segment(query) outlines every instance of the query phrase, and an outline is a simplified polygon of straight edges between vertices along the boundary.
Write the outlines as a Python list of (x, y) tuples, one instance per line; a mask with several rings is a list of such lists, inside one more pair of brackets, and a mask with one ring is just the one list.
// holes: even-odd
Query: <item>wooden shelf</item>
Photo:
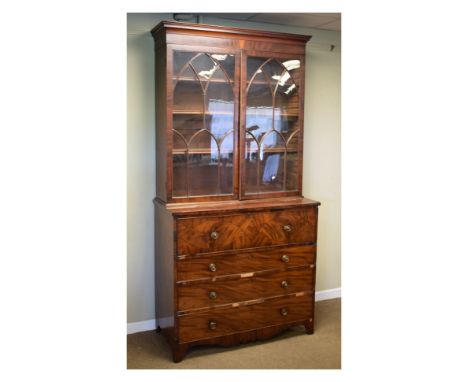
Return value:
[[(265, 85), (269, 86), (270, 84), (265, 80), (253, 80), (251, 84), (252, 85)], [(276, 84), (276, 80), (272, 80), (272, 84), (275, 88)], [(246, 86), (248, 86), (249, 82), (247, 80), (246, 82)]]
[[(209, 80), (210, 84), (212, 83), (217, 84), (231, 84), (231, 81), (230, 81), (225, 78), (211, 78), (213, 79)], [(176, 78), (178, 77), (173, 77), (173, 81), (179, 80), (177, 81), (180, 82), (199, 82), (199, 80), (191, 77), (182, 77)], [(208, 79), (202, 79), (203, 82), (208, 82)]]
[[(192, 78), (188, 77), (178, 77), (180, 78), (173, 77), (173, 81), (177, 81), (177, 83), (182, 82), (193, 82), (198, 83), (201, 82), (197, 79)], [(211, 84), (230, 84), (232, 83), (225, 80), (227, 79), (213, 78), (209, 81), (211, 86)], [(264, 80), (260, 81), (259, 80), (255, 80), (251, 83), (251, 87), (253, 85), (262, 85), (271, 86), (268, 82)], [(203, 79), (202, 78), (202, 82), (206, 83), (209, 80)], [(245, 86), (249, 85), (249, 81), (245, 81)]]
[[(267, 154), (274, 153), (284, 153), (286, 149), (282, 148), (266, 148), (262, 150), (264, 154), (265, 153), (269, 153)], [(255, 148), (252, 148), (248, 150), (247, 153), (257, 153), (259, 150)], [(296, 153), (298, 152), (297, 149), (287, 149), (286, 152), (289, 153)]]
[[(217, 149), (213, 150), (205, 148), (201, 149), (190, 149), (188, 153), (189, 154), (197, 155), (198, 154), (217, 154)], [(172, 151), (173, 155), (184, 155), (188, 152), (187, 151), (186, 149), (173, 149)], [(228, 152), (221, 152), (224, 154), (233, 154), (233, 150)]]
[[(252, 80), (251, 86), (254, 85), (265, 85), (270, 86), (270, 84), (265, 80), (254, 80), (253, 82)], [(249, 83), (249, 82), (247, 80), (246, 85), (247, 87)], [(273, 80), (273, 84), (275, 87), (275, 84)]]
[[(191, 110), (173, 110), (173, 115), (203, 115), (203, 111)], [(275, 115), (279, 115), (282, 116), (289, 118), (298, 118), (300, 114), (296, 113), (275, 113)], [(223, 112), (219, 111), (221, 112), (207, 112), (204, 114), (209, 115), (234, 115), (234, 111), (232, 112)], [(255, 114), (256, 115), (263, 114), (268, 115), (268, 116), (272, 114), (271, 112), (267, 113), (256, 113)], [(251, 115), (255, 113), (248, 113), (247, 114), (247, 118), (250, 114)]]
[[(191, 110), (173, 110), (173, 115), (203, 115), (203, 111)], [(223, 112), (219, 111), (221, 112), (205, 112), (205, 115), (232, 115), (234, 118), (234, 111), (230, 112)]]
[[(299, 118), (299, 114), (297, 113), (279, 113), (275, 112), (275, 116), (279, 115), (282, 117), (290, 118), (293, 119), (295, 118)], [(259, 113), (246, 112), (247, 119), (250, 116), (260, 116), (264, 115), (268, 117), (269, 117), (273, 114), (271, 112)]]
[[(173, 81), (184, 82), (199, 82), (199, 80), (191, 77), (172, 77)], [(213, 78), (209, 81), (210, 83), (219, 84), (231, 84), (232, 82), (233, 81), (229, 81), (224, 78)], [(254, 85), (265, 85), (270, 86), (270, 83), (265, 80), (256, 80), (252, 81), (251, 86)], [(276, 87), (276, 83), (274, 79), (272, 82), (274, 87), (275, 85)], [(249, 85), (249, 81), (245, 81), (245, 86)], [(202, 81), (204, 82), (208, 82), (208, 81), (208, 80), (203, 78)]]
[[(189, 154), (197, 155), (198, 154), (213, 154), (211, 153), (217, 154), (217, 150), (211, 151), (213, 150), (207, 149), (190, 149)], [(285, 152), (284, 148), (268, 148), (262, 150), (263, 152), (268, 154), (273, 153), (283, 153)], [(186, 149), (173, 149), (172, 151), (173, 155), (184, 155), (188, 152), (187, 151)], [(289, 153), (298, 153), (297, 149), (287, 149), (286, 152)], [(259, 151), (255, 148), (248, 150), (248, 153), (256, 153)], [(227, 152), (227, 154), (232, 154), (232, 152)]]

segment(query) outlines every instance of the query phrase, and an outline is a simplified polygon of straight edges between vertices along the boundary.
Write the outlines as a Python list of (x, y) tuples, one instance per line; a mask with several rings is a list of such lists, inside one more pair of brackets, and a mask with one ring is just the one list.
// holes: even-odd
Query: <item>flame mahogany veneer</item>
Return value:
[[(155, 204), (155, 240), (156, 316), (159, 331), (166, 336), (171, 346), (174, 362), (182, 361), (189, 347), (197, 345), (216, 345), (229, 346), (251, 341), (268, 339), (294, 325), (303, 325), (307, 334), (313, 334), (315, 291), (317, 225), (319, 203), (302, 197), (302, 135), (303, 129), (305, 44), (311, 37), (245, 29), (172, 22), (162, 22), (152, 30), (156, 53), (156, 164), (157, 182)], [(185, 189), (187, 172), (182, 164), (189, 151), (174, 145), (174, 134), (178, 134), (178, 144), (195, 141), (180, 136), (205, 127), (198, 111), (188, 112), (192, 117), (180, 117), (182, 112), (174, 110), (174, 87), (173, 60), (175, 51), (217, 54), (228, 53), (236, 56), (231, 82), (235, 106), (231, 121), (234, 125), (232, 156), (214, 170), (206, 156), (194, 184)], [(276, 185), (254, 192), (246, 191), (247, 177), (257, 177), (257, 184), (264, 182), (265, 175), (259, 178), (261, 168), (245, 164), (246, 136), (246, 56), (271, 57), (282, 61), (296, 59), (303, 63), (291, 78), (298, 84), (296, 98), (281, 109), (285, 119), (290, 118), (294, 131), (284, 150), (281, 190), (275, 190)], [(232, 187), (232, 193), (193, 196), (189, 192), (202, 190), (205, 181), (209, 190), (215, 189), (222, 179), (219, 189)], [(210, 139), (208, 131), (190, 159), (190, 167), (203, 157)], [(264, 156), (282, 155), (282, 148), (266, 147)], [(214, 86), (220, 86), (223, 76), (213, 79)], [(181, 104), (190, 103), (190, 95), (186, 93)], [(175, 121), (181, 133), (173, 133)], [(226, 176), (232, 176), (232, 183), (226, 183)], [(184, 82), (191, 80), (179, 75)], [(259, 155), (253, 149), (250, 155)], [(283, 171), (289, 171), (289, 179)]]

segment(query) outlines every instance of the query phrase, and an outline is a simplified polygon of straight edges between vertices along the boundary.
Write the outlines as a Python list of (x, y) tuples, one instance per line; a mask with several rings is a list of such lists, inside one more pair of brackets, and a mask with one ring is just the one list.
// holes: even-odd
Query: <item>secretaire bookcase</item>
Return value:
[(175, 362), (181, 361), (190, 346), (205, 344), (230, 345), (271, 337), (292, 326), (303, 325), (307, 334), (313, 333), (318, 202), (302, 198), (304, 83), (305, 44), (311, 37), (298, 35), (168, 21), (159, 23), (152, 31), (155, 42), (156, 92), (156, 140), (157, 194), (155, 199), (156, 259), (156, 313), (158, 328), (169, 340)]

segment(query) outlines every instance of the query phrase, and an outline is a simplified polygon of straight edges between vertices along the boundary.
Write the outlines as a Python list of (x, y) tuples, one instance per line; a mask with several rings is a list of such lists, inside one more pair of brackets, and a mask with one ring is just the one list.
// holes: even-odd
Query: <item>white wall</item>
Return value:
[(318, 233), (317, 283), (316, 287), (318, 291), (341, 287), (341, 154), (341, 131), (340, 127), (341, 117), (340, 109), (341, 103), (341, 95), (340, 86), (341, 78), (340, 53), (318, 50), (308, 46), (306, 61), (306, 77), (304, 131), (304, 161), (303, 192), (304, 196), (320, 201)]
[[(204, 16), (201, 22), (205, 23), (313, 35), (307, 46), (304, 133), (304, 159), (303, 192), (305, 197), (320, 201), (322, 205), (319, 210), (319, 230), (317, 272), (317, 291), (341, 287), (341, 244), (340, 217), (341, 213), (340, 154), (340, 96), (340, 82), (341, 44), (340, 33), (304, 28), (287, 27), (278, 25), (232, 21)], [(154, 231), (152, 199), (155, 195), (155, 141), (154, 56), (153, 41), (149, 32), (159, 21), (172, 18), (172, 14), (129, 14), (127, 20), (128, 31), (127, 38), (128, 49), (127, 68), (128, 105), (127, 160), (128, 197), (127, 206), (127, 321), (134, 322), (154, 319)], [(335, 45), (335, 50), (330, 52), (330, 44)]]

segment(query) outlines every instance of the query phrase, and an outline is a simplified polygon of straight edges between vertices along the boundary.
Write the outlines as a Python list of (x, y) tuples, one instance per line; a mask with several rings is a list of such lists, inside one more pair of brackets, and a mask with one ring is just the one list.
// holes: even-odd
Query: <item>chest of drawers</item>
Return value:
[(318, 203), (302, 198), (292, 197), (266, 200), (261, 202), (239, 201), (228, 204), (210, 203), (175, 205), (156, 204), (156, 240), (158, 244), (156, 262), (156, 299), (159, 329), (166, 334), (172, 347), (174, 361), (180, 361), (190, 346), (206, 344), (232, 345), (249, 341), (268, 338), (294, 325), (304, 325), (307, 333), (313, 333)]

